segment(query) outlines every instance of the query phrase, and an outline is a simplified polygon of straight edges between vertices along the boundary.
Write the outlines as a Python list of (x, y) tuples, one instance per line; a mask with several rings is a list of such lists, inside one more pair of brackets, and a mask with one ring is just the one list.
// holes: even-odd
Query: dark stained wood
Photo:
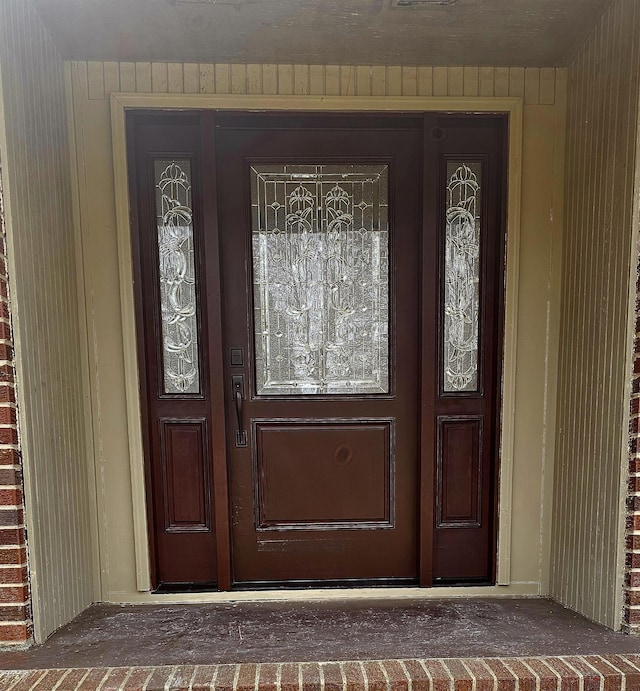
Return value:
[(230, 590), (231, 583), (230, 511), (227, 466), (225, 393), (225, 356), (222, 330), (221, 263), (217, 208), (217, 175), (215, 141), (215, 114), (202, 114), (201, 141), (203, 165), (203, 187), (206, 191), (203, 197), (203, 209), (205, 228), (203, 245), (207, 269), (206, 287), (209, 331), (208, 335), (209, 349), (209, 389), (211, 393), (211, 422), (213, 431), (212, 454), (215, 506), (217, 576), (219, 590)]
[(480, 512), (482, 501), (481, 452), (482, 440), (482, 418), (470, 416), (439, 417), (437, 422), (436, 505), (436, 527), (480, 527), (482, 518)]
[[(495, 577), (498, 453), (504, 279), (506, 122), (500, 116), (344, 114), (141, 113), (129, 116), (130, 175), (139, 347), (148, 505), (154, 586), (166, 589), (197, 584), (220, 589), (320, 583), (491, 583)], [(354, 164), (382, 163), (389, 166), (390, 228), (390, 347), (391, 383), (389, 395), (256, 396), (254, 361), (249, 161), (267, 162)], [(187, 158), (192, 162), (194, 225), (196, 236), (201, 393), (188, 396), (163, 395), (152, 160), (165, 157)], [(442, 315), (446, 161), (482, 163), (482, 220), (479, 384), (477, 392), (445, 393), (442, 380), (443, 334)], [(247, 435), (245, 447), (237, 447), (234, 380), (242, 386), (242, 426)]]
[[(129, 132), (133, 147), (131, 179), (136, 185), (132, 195), (135, 207), (133, 245), (137, 303), (141, 392), (146, 423), (144, 439), (148, 493), (149, 525), (153, 559), (153, 587), (197, 582), (214, 584), (217, 580), (216, 559), (216, 539), (213, 515), (215, 509), (211, 479), (211, 446), (208, 431), (211, 427), (211, 405), (209, 383), (204, 375), (209, 369), (205, 283), (203, 268), (203, 215), (202, 211), (200, 122), (198, 114), (157, 115), (142, 112), (129, 115)], [(153, 164), (154, 160), (175, 159), (191, 161), (193, 223), (195, 240), (199, 341), (200, 394), (164, 394), (161, 325), (159, 311), (158, 253)], [(186, 516), (187, 505), (195, 501), (205, 522), (181, 525), (175, 521), (177, 515)], [(199, 428), (198, 439), (185, 437), (185, 430)]]
[[(420, 191), (422, 156), (422, 118), (341, 116), (242, 116), (220, 118), (217, 142), (219, 177), (218, 193), (224, 265), (224, 329), (227, 348), (242, 347), (248, 355), (244, 371), (248, 391), (244, 406), (245, 426), (253, 419), (257, 428), (246, 448), (230, 447), (236, 426), (228, 385), (227, 392), (229, 461), (233, 515), (233, 575), (236, 584), (274, 584), (286, 581), (315, 582), (399, 580), (405, 582), (418, 580), (418, 411), (419, 273)], [(253, 340), (248, 169), (248, 161), (295, 163), (385, 163), (390, 167), (390, 250), (392, 259), (390, 313), (392, 383), (390, 395), (340, 395), (265, 397), (256, 395), (252, 362)], [(292, 521), (307, 516), (297, 525), (258, 526), (253, 505), (264, 497), (263, 487), (268, 486), (273, 509)], [(384, 492), (389, 492), (389, 509), (384, 508)], [(265, 428), (270, 427), (272, 439), (265, 441)], [(379, 520), (389, 510), (390, 521)]]
[[(499, 442), (499, 426), (505, 230), (504, 141), (506, 126), (501, 116), (488, 117), (451, 115), (437, 117), (438, 139), (436, 143), (438, 204), (437, 214), (439, 270), (438, 288), (442, 305), (444, 286), (444, 258), (447, 161), (478, 162), (482, 165), (481, 193), (479, 367), (477, 392), (445, 392), (443, 376), (443, 307), (438, 307), (438, 382), (435, 393), (436, 440), (436, 464), (437, 474), (433, 562), (434, 583), (463, 582), (492, 583), (495, 577), (496, 511), (496, 476)], [(474, 517), (467, 520), (446, 520), (447, 507), (471, 506), (477, 502), (473, 509)]]
[(437, 171), (434, 167), (438, 152), (431, 132), (437, 123), (437, 114), (425, 113), (423, 120), (422, 226), (420, 242), (421, 266), (420, 284), (421, 306), (421, 347), (420, 370), (421, 383), (420, 402), (420, 487), (419, 542), (419, 582), (422, 587), (431, 586), (433, 575), (435, 460), (435, 401), (437, 357), (437, 342), (434, 336), (436, 332), (434, 326), (437, 322), (438, 292), (435, 288), (438, 275), (438, 257), (435, 238), (438, 230), (436, 222), (438, 203)]
[[(257, 529), (307, 528), (311, 529), (326, 528), (393, 527), (391, 512), (394, 451), (392, 447), (392, 421), (354, 419), (356, 420), (324, 421), (255, 422), (254, 438), (256, 515)], [(304, 473), (299, 472), (304, 463)]]
[(212, 514), (209, 487), (210, 483), (209, 464), (205, 463), (205, 455), (209, 449), (206, 419), (175, 420), (161, 418), (159, 422), (160, 426), (160, 462), (162, 470), (162, 481), (164, 497), (165, 521), (165, 529), (169, 532), (187, 532), (208, 531), (212, 530)]

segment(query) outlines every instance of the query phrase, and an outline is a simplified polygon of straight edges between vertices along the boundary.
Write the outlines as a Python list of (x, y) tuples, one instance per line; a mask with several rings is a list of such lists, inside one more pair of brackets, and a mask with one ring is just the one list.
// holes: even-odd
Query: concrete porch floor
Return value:
[(611, 631), (547, 599), (475, 599), (355, 600), (316, 602), (252, 602), (192, 605), (94, 605), (42, 644), (26, 651), (0, 653), (0, 669), (31, 668), (201, 664), (249, 662), (282, 662), (414, 658), (487, 657), (640, 653), (640, 639)]
[[(137, 670), (165, 669), (167, 673), (158, 688), (200, 688), (196, 686), (168, 684), (169, 671), (176, 679), (195, 674), (196, 666), (213, 666), (206, 669), (251, 669), (257, 690), (268, 687), (258, 683), (259, 667), (283, 670), (290, 665), (269, 665), (265, 663), (280, 663), (378, 660), (403, 661), (400, 682), (416, 691), (407, 663), (412, 660), (444, 661), (453, 659), (482, 660), (486, 672), (486, 660), (512, 659), (509, 670), (520, 660), (548, 658), (573, 660), (572, 671), (589, 664), (595, 681), (610, 667), (630, 673), (636, 681), (627, 676), (626, 688), (640, 688), (640, 639), (612, 632), (547, 599), (481, 599), (350, 600), (323, 602), (264, 602), (193, 605), (93, 605), (43, 644), (24, 651), (0, 652), (0, 689), (24, 689), (157, 688), (151, 683), (126, 686), (122, 680)], [(227, 686), (211, 683), (202, 688), (228, 688), (238, 691), (239, 672), (232, 673)], [(90, 671), (101, 681), (94, 686), (72, 682)], [(70, 686), (66, 686), (59, 672), (34, 672), (15, 675), (8, 670), (63, 670)], [(295, 688), (313, 688), (302, 681), (302, 665), (298, 665)], [(358, 691), (358, 683), (349, 684), (343, 666), (339, 666), (346, 689)], [(360, 665), (361, 687), (370, 689), (364, 665)], [(562, 674), (550, 670), (547, 662), (548, 679), (559, 681)], [(104, 681), (116, 668), (117, 686)], [(395, 688), (387, 670), (385, 688)], [(271, 685), (273, 691), (284, 688), (280, 681)], [(329, 691), (324, 676), (319, 690)], [(622, 682), (606, 686), (623, 689)], [(448, 670), (445, 679), (457, 677)], [(468, 677), (468, 663), (461, 668)], [(541, 688), (539, 679), (531, 688)], [(584, 681), (575, 688), (586, 689)], [(427, 688), (436, 688), (432, 680)]]

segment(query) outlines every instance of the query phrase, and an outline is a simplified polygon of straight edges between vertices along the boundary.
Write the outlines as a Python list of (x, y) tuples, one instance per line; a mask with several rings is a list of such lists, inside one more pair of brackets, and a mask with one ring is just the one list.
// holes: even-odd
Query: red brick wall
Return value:
[(27, 563), (26, 536), (24, 513), (22, 468), (20, 451), (15, 390), (15, 373), (10, 313), (9, 288), (6, 255), (6, 240), (2, 191), (2, 179), (0, 170), (0, 645), (13, 645), (28, 642), (32, 636), (31, 610)]
[(640, 262), (639, 260), (636, 305), (636, 318), (634, 348), (634, 360), (631, 391), (629, 437), (629, 474), (627, 500), (626, 531), (626, 564), (623, 627), (626, 632), (640, 634)]

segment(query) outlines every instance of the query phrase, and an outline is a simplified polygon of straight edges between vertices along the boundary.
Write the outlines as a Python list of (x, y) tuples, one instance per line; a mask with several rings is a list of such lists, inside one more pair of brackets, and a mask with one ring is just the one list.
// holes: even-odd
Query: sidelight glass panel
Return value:
[(251, 169), (253, 276), (256, 376), (257, 393), (262, 395), (329, 394), (371, 394), (389, 392), (389, 271), (388, 170), (386, 165), (253, 165)]
[(163, 357), (164, 394), (200, 394), (194, 243), (191, 192), (191, 164), (189, 160), (155, 160), (154, 173), (156, 197), (156, 218), (158, 243), (160, 303)]
[(480, 262), (480, 219), (481, 163), (462, 163), (449, 160), (447, 168), (446, 236), (445, 240), (443, 321), (444, 325), (444, 392), (478, 391), (478, 342)]

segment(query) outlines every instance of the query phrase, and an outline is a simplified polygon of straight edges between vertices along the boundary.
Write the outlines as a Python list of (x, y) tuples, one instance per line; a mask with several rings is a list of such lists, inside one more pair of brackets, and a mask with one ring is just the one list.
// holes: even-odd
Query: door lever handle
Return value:
[(244, 379), (243, 375), (234, 375), (232, 378), (232, 385), (235, 407), (237, 423), (237, 427), (235, 435), (235, 441), (236, 447), (247, 447), (247, 432), (243, 428), (243, 407), (242, 403), (244, 396)]

